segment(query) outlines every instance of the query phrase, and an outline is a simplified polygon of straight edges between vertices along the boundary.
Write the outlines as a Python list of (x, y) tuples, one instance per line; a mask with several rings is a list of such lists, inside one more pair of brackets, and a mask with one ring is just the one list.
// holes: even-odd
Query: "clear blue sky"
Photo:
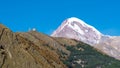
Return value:
[(13, 31), (15, 32), (22, 31), (28, 31), (28, 28), (37, 28), (38, 31), (47, 34), (51, 34), (61, 23), (61, 22), (67, 18), (72, 17), (77, 17), (83, 20), (89, 24), (93, 26), (98, 29), (101, 33), (105, 34), (114, 35), (120, 35), (120, 0), (0, 0), (0, 22), (8, 27)]

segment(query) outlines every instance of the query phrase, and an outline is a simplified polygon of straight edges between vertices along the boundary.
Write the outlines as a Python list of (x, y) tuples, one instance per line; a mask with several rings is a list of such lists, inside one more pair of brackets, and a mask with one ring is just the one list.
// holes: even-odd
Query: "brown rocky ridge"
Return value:
[[(66, 66), (61, 62), (59, 57), (60, 57), (56, 52), (54, 48), (52, 46), (48, 46), (53, 44), (50, 43), (54, 40), (53, 39), (49, 37), (39, 33), (39, 37), (37, 37), (37, 32), (31, 32), (33, 31), (26, 33), (14, 33), (10, 30), (1, 24), (0, 25), (0, 68), (66, 68)], [(45, 40), (44, 39), (51, 39), (50, 40), (49, 42), (43, 41)], [(54, 42), (57, 44), (59, 43)], [(43, 39), (43, 38), (43, 37), (45, 38)]]

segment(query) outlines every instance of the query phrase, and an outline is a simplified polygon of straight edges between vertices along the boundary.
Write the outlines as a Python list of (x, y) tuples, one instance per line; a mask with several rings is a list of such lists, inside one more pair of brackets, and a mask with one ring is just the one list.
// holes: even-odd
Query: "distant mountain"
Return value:
[(80, 41), (78, 41), (74, 39), (70, 39), (59, 37), (54, 37), (48, 36), (46, 35), (33, 30), (28, 32), (19, 32), (15, 33), (11, 31), (11, 30), (4, 26), (5, 25), (0, 24), (0, 68), (119, 68), (120, 66), (120, 61), (114, 58), (108, 56), (103, 52), (102, 52), (95, 48), (91, 46)]
[(69, 18), (64, 21), (63, 22), (53, 33), (51, 36), (56, 37), (63, 37), (73, 39), (77, 39), (75, 40), (81, 41), (90, 45), (109, 55), (113, 57), (115, 57), (115, 58), (120, 60), (120, 46), (119, 41), (120, 43), (120, 37), (118, 36), (111, 36), (105, 35), (101, 33), (95, 28), (93, 26), (89, 25), (83, 21), (75, 17), (70, 17), (72, 18)]
[(86, 43), (94, 45), (92, 44), (98, 44), (100, 39), (101, 39), (102, 34), (96, 29), (93, 27), (89, 25), (83, 21), (75, 17), (71, 17), (71, 18), (66, 19), (56, 31), (55, 30), (51, 36), (58, 37), (63, 37), (70, 38), (82, 41)]

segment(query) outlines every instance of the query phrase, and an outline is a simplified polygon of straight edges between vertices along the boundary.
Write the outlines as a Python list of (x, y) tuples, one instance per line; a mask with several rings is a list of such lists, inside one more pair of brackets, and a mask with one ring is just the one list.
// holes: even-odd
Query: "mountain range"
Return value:
[(119, 68), (120, 66), (120, 57), (119, 51), (120, 53), (119, 46), (119, 37), (117, 36), (108, 36), (101, 33), (98, 30), (91, 26), (87, 24), (83, 21), (75, 17), (71, 17), (71, 18), (66, 19), (58, 29), (54, 31), (52, 35), (50, 36), (47, 35), (39, 32), (35, 30), (33, 30), (26, 32), (13, 32), (8, 28), (5, 26), (1, 24), (0, 25), (0, 68)]

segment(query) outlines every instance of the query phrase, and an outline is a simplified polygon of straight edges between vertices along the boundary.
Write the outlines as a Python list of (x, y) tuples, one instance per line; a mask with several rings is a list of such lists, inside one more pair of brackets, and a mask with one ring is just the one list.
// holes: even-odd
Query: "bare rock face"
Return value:
[[(66, 68), (66, 67), (60, 60), (59, 55), (56, 53), (57, 52), (49, 48), (45, 42), (40, 40), (34, 36), (26, 37), (23, 36), (26, 34), (22, 33), (24, 34), (18, 33), (14, 33), (4, 26), (0, 24), (0, 68)], [(37, 41), (34, 41), (35, 40)]]
[(102, 34), (97, 30), (93, 27), (87, 24), (81, 20), (77, 18), (73, 17), (72, 17), (70, 18), (69, 18), (62, 23), (60, 27), (57, 27), (59, 28), (55, 31), (53, 33), (51, 36), (56, 37), (62, 37), (75, 39), (92, 45), (94, 44), (98, 44), (100, 39), (101, 39)]

